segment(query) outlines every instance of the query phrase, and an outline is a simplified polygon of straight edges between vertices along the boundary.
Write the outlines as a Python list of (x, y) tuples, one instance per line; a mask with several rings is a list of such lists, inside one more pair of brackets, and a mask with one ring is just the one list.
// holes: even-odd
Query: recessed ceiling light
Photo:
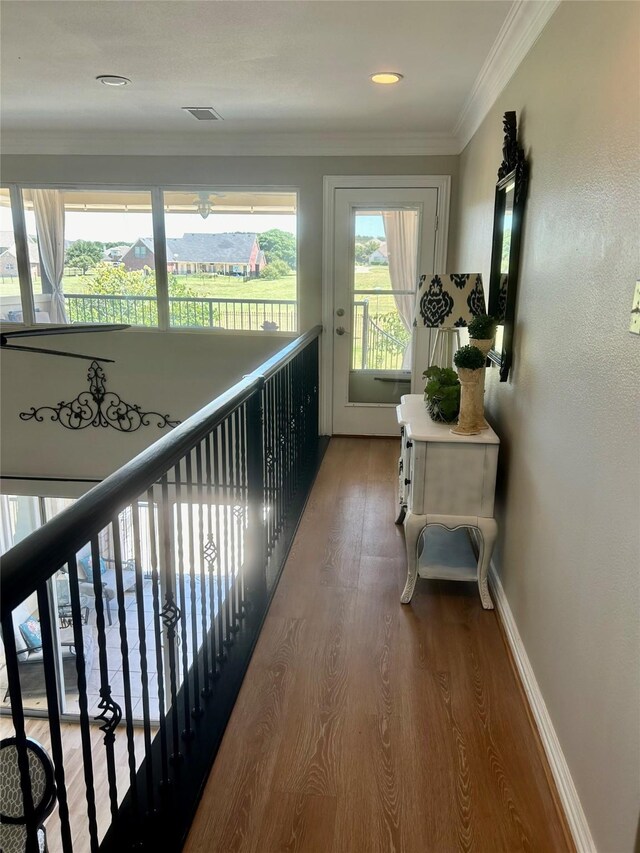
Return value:
[(384, 85), (388, 85), (397, 83), (404, 78), (401, 73), (385, 71), (387, 72), (378, 72), (371, 75), (370, 79), (375, 83)]
[(122, 87), (127, 85), (131, 83), (130, 79), (121, 76), (115, 75), (100, 75), (96, 77), (96, 80), (103, 84), (107, 86), (116, 87)]

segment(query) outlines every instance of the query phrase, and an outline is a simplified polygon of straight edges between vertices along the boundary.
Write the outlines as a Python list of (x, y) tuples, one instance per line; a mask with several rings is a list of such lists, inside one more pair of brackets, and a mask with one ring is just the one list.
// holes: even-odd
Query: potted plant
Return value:
[(453, 369), (432, 366), (422, 373), (426, 383), (424, 393), (426, 408), (431, 418), (435, 421), (447, 423), (453, 423), (458, 416), (460, 405), (460, 382), (457, 374)]
[[(470, 345), (475, 346), (483, 353), (485, 359), (494, 342), (497, 325), (497, 320), (490, 315), (478, 315), (469, 323), (468, 328), (470, 340)], [(483, 410), (484, 404), (485, 376), (486, 370), (483, 370), (478, 383), (476, 392), (478, 397), (479, 404)], [(488, 425), (483, 416), (483, 429), (487, 429)]]
[(484, 427), (484, 420), (482, 412), (482, 403), (478, 401), (477, 392), (477, 386), (483, 369), (485, 365), (485, 356), (478, 347), (471, 345), (460, 347), (454, 356), (454, 363), (458, 369), (458, 374), (461, 385), (461, 392), (460, 411), (458, 425), (450, 430), (453, 434), (470, 435), (479, 433)]
[(477, 344), (487, 341), (491, 344), (494, 341), (497, 324), (496, 319), (489, 314), (475, 316), (468, 326), (468, 330), (471, 343), (482, 350), (484, 348)]

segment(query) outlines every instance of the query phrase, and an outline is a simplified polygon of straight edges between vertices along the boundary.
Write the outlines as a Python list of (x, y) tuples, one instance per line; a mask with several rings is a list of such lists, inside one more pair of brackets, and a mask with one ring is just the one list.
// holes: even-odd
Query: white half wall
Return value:
[[(106, 390), (115, 392), (125, 401), (140, 405), (142, 411), (155, 411), (183, 421), (288, 343), (292, 338), (268, 335), (227, 335), (130, 329), (125, 331), (39, 339), (35, 345), (114, 358), (116, 363), (103, 365), (106, 378)], [(88, 427), (79, 431), (71, 431), (45, 417), (43, 422), (21, 420), (18, 413), (42, 406), (54, 406), (63, 400), (67, 402), (88, 389), (87, 372), (91, 362), (53, 356), (3, 351), (0, 366), (0, 376), (2, 389), (0, 463), (3, 476), (101, 479), (121, 466), (168, 431), (151, 424), (129, 434), (119, 432), (112, 428)], [(4, 491), (11, 492), (10, 481), (4, 481)], [(64, 495), (64, 491), (55, 488), (51, 493)]]
[(531, 164), (521, 261), (513, 369), (508, 383), (499, 383), (496, 369), (487, 374), (487, 411), (502, 440), (498, 504), (500, 533), (495, 562), (512, 612), (575, 785), (597, 849), (603, 853), (631, 853), (637, 840), (640, 793), (640, 448), (639, 414), (640, 338), (628, 333), (634, 283), (638, 275), (640, 97), (640, 4), (622, 2), (563, 2), (461, 156), (456, 261), (456, 269), (481, 269), (488, 281), (496, 172), (502, 158), (502, 116), (505, 110), (517, 110), (520, 138)]

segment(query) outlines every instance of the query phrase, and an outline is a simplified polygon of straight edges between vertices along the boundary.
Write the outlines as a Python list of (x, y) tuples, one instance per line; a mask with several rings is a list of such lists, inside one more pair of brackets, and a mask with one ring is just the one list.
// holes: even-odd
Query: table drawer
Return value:
[(421, 509), (414, 511), (426, 514), (493, 516), (498, 449), (497, 445), (469, 444), (457, 444), (430, 442), (423, 445), (426, 449), (423, 471), (424, 475), (424, 490), (422, 498)]

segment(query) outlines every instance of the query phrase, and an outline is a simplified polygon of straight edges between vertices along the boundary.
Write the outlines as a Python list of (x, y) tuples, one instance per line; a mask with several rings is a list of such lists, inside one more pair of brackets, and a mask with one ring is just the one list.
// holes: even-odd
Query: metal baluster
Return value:
[(209, 672), (207, 634), (207, 606), (205, 558), (204, 515), (203, 498), (204, 500), (203, 485), (202, 442), (199, 442), (195, 449), (196, 455), (196, 468), (198, 488), (198, 511), (199, 545), (198, 555), (200, 566), (200, 598), (202, 633), (202, 644), (203, 684), (201, 695), (205, 697), (211, 696), (211, 689), (208, 677)]
[(162, 620), (167, 633), (167, 637), (169, 664), (169, 682), (171, 701), (171, 715), (173, 742), (173, 753), (172, 758), (176, 761), (181, 755), (181, 744), (179, 730), (177, 699), (176, 654), (176, 626), (180, 618), (180, 611), (176, 604), (174, 595), (175, 567), (173, 548), (173, 519), (172, 508), (168, 494), (168, 480), (166, 474), (161, 479), (161, 497), (162, 511), (160, 516), (163, 553), (164, 560), (162, 565), (165, 590), (165, 601), (162, 611)]
[(116, 579), (116, 590), (122, 659), (122, 668), (125, 702), (125, 717), (127, 741), (130, 785), (130, 792), (133, 810), (137, 820), (139, 816), (139, 808), (136, 781), (136, 763), (131, 694), (131, 682), (129, 662), (129, 650), (124, 592), (122, 558), (119, 519), (115, 518), (112, 523), (113, 551), (114, 555)]
[(265, 479), (263, 432), (262, 422), (266, 419), (263, 411), (265, 386), (263, 381), (248, 400), (246, 406), (247, 430), (247, 489), (248, 511), (247, 538), (247, 558), (248, 570), (245, 582), (251, 611), (259, 622), (266, 606), (266, 598), (267, 586), (266, 579), (267, 557), (264, 509)]
[(217, 659), (219, 663), (223, 663), (227, 658), (224, 646), (224, 606), (222, 586), (222, 566), (223, 562), (222, 541), (221, 506), (223, 507), (222, 480), (223, 474), (222, 470), (221, 437), (221, 428), (219, 424), (212, 436), (213, 444), (213, 464), (216, 477), (216, 536), (217, 550), (216, 573), (216, 591), (218, 607), (217, 612), (218, 636), (218, 650)]
[(231, 546), (229, 532), (229, 521), (230, 505), (229, 482), (230, 477), (228, 448), (229, 438), (228, 434), (229, 422), (228, 417), (221, 425), (221, 456), (223, 471), (223, 537), (225, 558), (224, 563), (224, 583), (225, 633), (224, 645), (228, 648), (234, 643), (231, 635), (232, 617), (232, 608), (230, 591), (231, 587), (230, 578), (232, 563)]
[(183, 675), (182, 684), (184, 707), (185, 730), (181, 733), (186, 740), (192, 738), (194, 733), (191, 727), (190, 706), (188, 644), (188, 633), (186, 615), (187, 610), (184, 577), (184, 547), (183, 536), (181, 463), (177, 463), (174, 469), (176, 496), (177, 557), (178, 573), (179, 601), (181, 612), (180, 624), (181, 628), (182, 658)]
[[(248, 506), (246, 472), (247, 421), (247, 408), (246, 403), (241, 406), (240, 425), (240, 474), (241, 492), (240, 499), (243, 510), (241, 528), (241, 538), (242, 556), (240, 576), (240, 598), (239, 617), (243, 619), (245, 608), (245, 585), (244, 564), (247, 558), (246, 543), (246, 533)], [(261, 499), (263, 507), (264, 505), (264, 488)], [(262, 435), (260, 435), (260, 441), (262, 441)]]
[(216, 582), (215, 567), (217, 556), (217, 546), (213, 533), (214, 524), (213, 519), (213, 482), (212, 451), (211, 444), (213, 433), (209, 433), (205, 440), (205, 454), (207, 497), (207, 543), (203, 557), (207, 560), (209, 591), (209, 602), (211, 618), (211, 624), (209, 632), (210, 652), (211, 667), (208, 673), (210, 679), (214, 681), (219, 677), (216, 665), (217, 652), (216, 645), (216, 621), (215, 598), (215, 586)]
[(274, 429), (275, 425), (274, 410), (274, 386), (273, 377), (266, 382), (264, 390), (265, 404), (264, 414), (265, 456), (266, 482), (268, 499), (266, 505), (268, 509), (268, 553), (270, 554), (273, 548), (275, 533), (275, 444)]
[(193, 513), (194, 505), (193, 498), (192, 451), (185, 456), (187, 487), (189, 545), (189, 565), (191, 617), (193, 662), (192, 666), (194, 681), (194, 706), (192, 710), (192, 715), (197, 718), (203, 714), (200, 702), (199, 670), (199, 649), (197, 625), (197, 611), (195, 581), (196, 577), (195, 572), (194, 527)]
[[(149, 700), (146, 634), (146, 617), (144, 603), (144, 598), (139, 508), (137, 500), (132, 506), (132, 518), (135, 572), (135, 588), (141, 674), (143, 721), (147, 799), (147, 808), (152, 814), (155, 810), (155, 797), (151, 748), (150, 705)], [(149, 516), (154, 510), (152, 502), (147, 504)]]
[(238, 439), (237, 418), (237, 409), (229, 415), (230, 438), (230, 448), (231, 500), (231, 513), (230, 517), (233, 563), (231, 579), (231, 598), (232, 620), (231, 631), (236, 634), (239, 629), (238, 577), (240, 568), (239, 563), (240, 559), (238, 529), (238, 512), (240, 508), (238, 503), (237, 466)]
[(159, 724), (160, 731), (162, 784), (166, 786), (170, 784), (169, 771), (167, 733), (166, 729), (165, 708), (164, 673), (162, 649), (162, 630), (161, 625), (158, 563), (155, 516), (155, 505), (153, 487), (147, 491), (149, 507), (150, 553), (153, 609), (155, 640), (156, 663), (158, 688)]
[(240, 449), (242, 437), (241, 420), (241, 412), (240, 407), (235, 411), (234, 448), (234, 479), (235, 489), (234, 506), (236, 553), (237, 566), (234, 585), (235, 597), (234, 625), (237, 632), (240, 628), (241, 608), (241, 596), (240, 591), (242, 568), (242, 538), (241, 533), (244, 514), (244, 508), (242, 503), (240, 459)]
[(84, 646), (84, 639), (82, 629), (81, 609), (76, 556), (72, 555), (69, 559), (68, 564), (69, 585), (77, 678), (81, 739), (87, 808), (88, 825), (91, 853), (96, 853), (99, 847), (97, 827), (92, 754), (92, 748), (88, 707)]
[(51, 612), (51, 596), (45, 584), (41, 584), (37, 591), (38, 611), (41, 628), (43, 662), (47, 702), (47, 712), (51, 742), (52, 755), (55, 771), (55, 776), (62, 845), (64, 853), (73, 849), (69, 819), (69, 812), (65, 780), (64, 757), (61, 734), (57, 676), (59, 668), (59, 657), (55, 652), (54, 642), (55, 632)]
[(100, 550), (97, 536), (91, 539), (91, 557), (98, 642), (98, 652), (101, 684), (99, 692), (100, 700), (98, 707), (101, 712), (94, 719), (104, 721), (100, 728), (104, 735), (103, 742), (105, 746), (110, 805), (112, 819), (116, 819), (118, 808), (117, 781), (114, 749), (115, 731), (122, 717), (121, 707), (112, 698), (109, 677), (105, 627), (103, 590), (100, 567)]

